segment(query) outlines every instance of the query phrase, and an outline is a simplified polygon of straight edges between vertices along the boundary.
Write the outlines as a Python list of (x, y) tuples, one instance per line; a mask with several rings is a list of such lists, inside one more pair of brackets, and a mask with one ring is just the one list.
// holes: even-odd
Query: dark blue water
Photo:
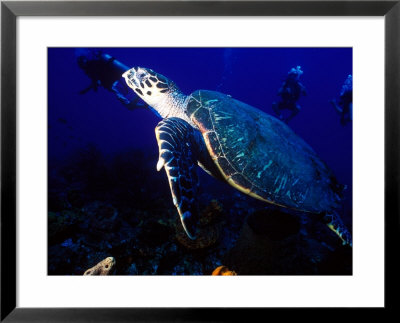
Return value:
[[(347, 185), (345, 196), (345, 222), (349, 224), (351, 215), (352, 169), (352, 122), (342, 125), (338, 114), (330, 103), (331, 99), (338, 99), (343, 82), (352, 71), (352, 48), (152, 48), (107, 48), (103, 50), (129, 67), (138, 66), (147, 67), (173, 80), (184, 93), (188, 94), (197, 89), (218, 90), (273, 115), (272, 103), (279, 99), (277, 93), (289, 70), (299, 65), (304, 73), (299, 79), (307, 91), (307, 95), (300, 98), (298, 102), (302, 110), (289, 122), (289, 126), (312, 147), (333, 171), (340, 183)], [(127, 109), (118, 101), (113, 93), (100, 87), (97, 91), (90, 91), (82, 95), (78, 93), (90, 84), (90, 80), (77, 65), (74, 48), (49, 48), (48, 53), (48, 147), (50, 172), (80, 148), (93, 144), (103, 155), (108, 156), (134, 148), (157, 152), (158, 148), (154, 133), (154, 129), (160, 120), (150, 111), (143, 109), (131, 111)], [(156, 159), (151, 166), (155, 169)]]
[[(352, 73), (352, 50), (347, 48), (262, 49), (258, 48), (244, 49), (240, 48), (224, 49), (192, 48), (149, 48), (121, 49), (110, 48), (105, 51), (127, 65), (148, 67), (174, 80), (184, 93), (188, 94), (197, 89), (205, 89), (218, 90), (273, 115), (272, 103), (278, 99), (277, 92), (291, 67), (300, 65), (304, 73), (300, 79), (307, 91), (307, 95), (299, 100), (302, 110), (290, 123), (290, 127), (317, 151), (320, 156), (332, 169), (340, 182), (348, 185), (351, 192), (352, 166), (352, 125), (341, 126), (339, 116), (329, 103), (331, 99), (338, 98), (343, 83), (347, 76)], [(49, 49), (49, 124), (51, 128), (49, 132), (49, 158), (62, 158), (75, 149), (88, 143), (94, 143), (105, 153), (111, 153), (133, 147), (157, 149), (154, 131), (159, 119), (148, 110), (129, 111), (120, 104), (112, 93), (101, 88), (96, 92), (92, 91), (82, 96), (77, 93), (89, 84), (89, 79), (76, 64), (75, 50), (69, 49)]]

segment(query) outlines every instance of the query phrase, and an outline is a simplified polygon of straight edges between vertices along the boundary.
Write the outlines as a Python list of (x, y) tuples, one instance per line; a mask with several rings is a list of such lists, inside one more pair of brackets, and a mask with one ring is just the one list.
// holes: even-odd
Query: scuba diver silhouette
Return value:
[(130, 110), (147, 107), (147, 105), (127, 86), (125, 81), (122, 77), (122, 75), (129, 67), (109, 55), (98, 49), (86, 49), (83, 48), (75, 50), (78, 65), (91, 80), (91, 84), (87, 87), (79, 92), (80, 94), (84, 94), (91, 90), (97, 92), (99, 85), (116, 94), (119, 100), (124, 106)]
[(348, 75), (348, 76), (343, 85), (340, 94), (339, 100), (337, 103), (334, 99), (330, 101), (332, 105), (339, 114), (340, 114), (341, 118), (340, 120), (342, 125), (346, 125), (347, 123), (352, 121), (352, 110), (353, 106), (352, 101), (352, 75)]
[[(296, 116), (301, 109), (297, 102), (301, 95), (306, 95), (306, 89), (299, 81), (300, 76), (303, 72), (300, 65), (295, 68), (292, 68), (288, 73), (288, 75), (278, 92), (278, 94), (281, 98), (278, 102), (274, 102), (272, 106), (273, 110), (277, 115), (279, 119), (287, 123), (289, 121), (295, 116)], [(283, 117), (282, 110), (287, 109), (291, 111), (291, 114), (286, 118)]]

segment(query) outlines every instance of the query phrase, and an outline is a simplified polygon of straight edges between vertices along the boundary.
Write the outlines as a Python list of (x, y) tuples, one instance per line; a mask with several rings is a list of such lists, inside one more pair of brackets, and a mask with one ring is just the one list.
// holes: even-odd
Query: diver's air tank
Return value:
[(123, 105), (132, 110), (136, 108), (147, 106), (143, 103), (139, 102), (139, 97), (127, 86), (125, 81), (122, 76), (125, 71), (129, 70), (129, 67), (108, 54), (99, 49), (78, 48), (75, 53), (78, 65), (85, 73), (90, 78), (91, 82), (90, 86), (79, 92), (83, 94), (91, 90), (97, 91), (98, 87), (100, 86), (114, 93)]

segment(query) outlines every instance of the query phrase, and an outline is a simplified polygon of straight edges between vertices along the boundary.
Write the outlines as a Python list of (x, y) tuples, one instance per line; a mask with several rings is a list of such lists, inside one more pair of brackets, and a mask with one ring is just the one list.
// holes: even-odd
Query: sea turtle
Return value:
[(173, 202), (179, 213), (183, 227), (190, 238), (195, 240), (198, 217), (195, 200), (198, 183), (196, 164), (209, 174), (226, 182), (238, 190), (255, 198), (284, 207), (323, 215), (329, 227), (346, 243), (351, 244), (351, 236), (335, 211), (339, 207), (343, 186), (338, 183), (330, 169), (320, 159), (311, 147), (298, 136), (283, 122), (249, 105), (222, 93), (206, 90), (197, 90), (189, 95), (183, 94), (174, 82), (148, 68), (133, 67), (122, 74), (126, 82), (150, 107), (159, 116), (163, 118), (156, 127), (155, 131), (159, 149), (158, 171), (164, 167), (169, 181)]

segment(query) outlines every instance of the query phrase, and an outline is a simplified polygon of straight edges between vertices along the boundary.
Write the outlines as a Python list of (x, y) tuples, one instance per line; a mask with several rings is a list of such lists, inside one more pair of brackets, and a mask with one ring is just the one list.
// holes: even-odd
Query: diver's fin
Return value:
[(324, 221), (331, 230), (336, 233), (343, 242), (343, 245), (349, 244), (351, 248), (352, 246), (352, 238), (351, 234), (344, 224), (343, 222), (337, 213), (333, 212), (331, 213), (326, 213), (323, 218)]
[(343, 110), (339, 107), (335, 99), (332, 99), (330, 102), (331, 104), (339, 114), (342, 114)]
[(85, 94), (91, 90), (93, 89), (93, 84), (90, 84), (90, 85), (83, 89), (84, 90), (79, 91), (80, 96), (81, 95)]
[(163, 166), (166, 171), (171, 191), (173, 202), (177, 209), (181, 219), (182, 224), (187, 234), (191, 239), (195, 239), (196, 229), (198, 218), (197, 206), (195, 200), (198, 185), (197, 168), (196, 170), (197, 161), (196, 150), (199, 132), (185, 121), (179, 118), (168, 118), (162, 120), (155, 129), (159, 150), (159, 159), (157, 165), (158, 172)]

